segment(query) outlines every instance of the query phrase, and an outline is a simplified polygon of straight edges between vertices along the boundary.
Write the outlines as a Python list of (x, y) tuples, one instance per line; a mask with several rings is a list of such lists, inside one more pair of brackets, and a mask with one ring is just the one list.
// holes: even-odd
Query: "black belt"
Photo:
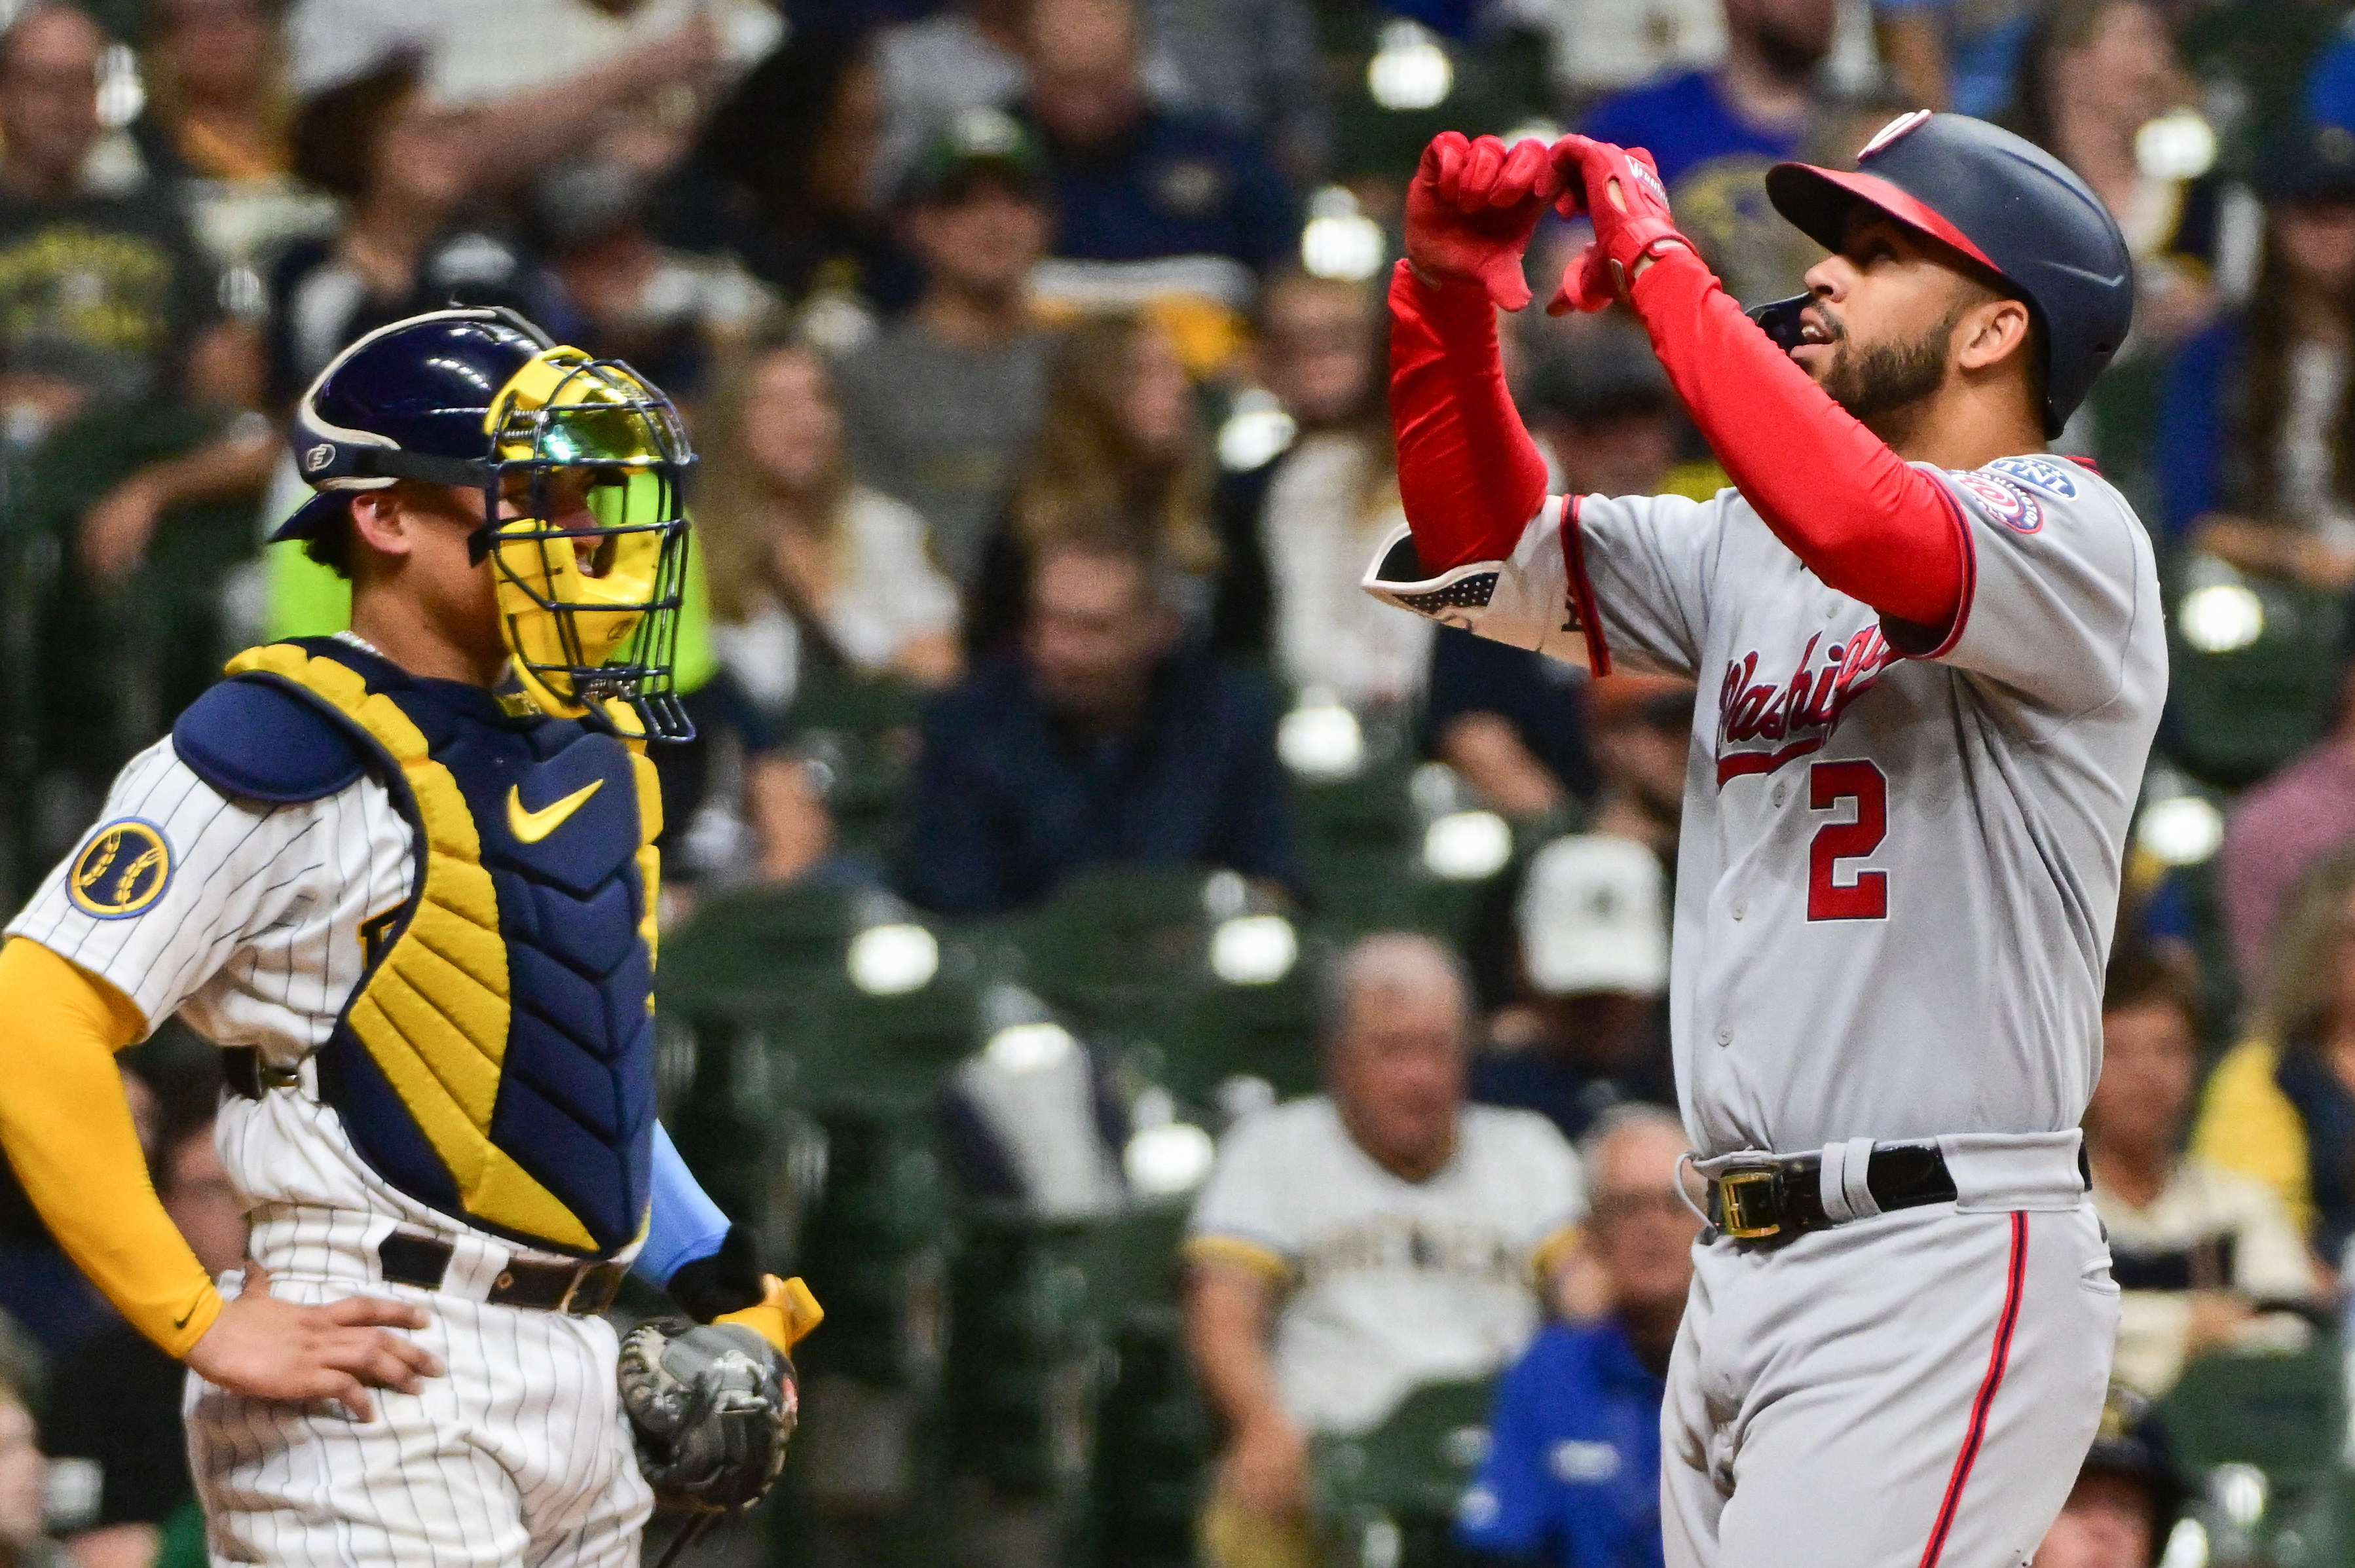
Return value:
[[(1826, 1213), (1821, 1197), (1821, 1154), (1811, 1153), (1744, 1159), (1708, 1177), (1708, 1216), (1719, 1234), (1742, 1245), (1776, 1247), (1806, 1232), (1828, 1228), (1839, 1223)], [(1867, 1163), (1865, 1186), (1883, 1213), (1955, 1200), (1959, 1193), (1940, 1149), (1934, 1144), (1900, 1143), (1875, 1146)]]
[[(590, 1316), (602, 1314), (611, 1305), (628, 1266), (618, 1262), (558, 1266), (511, 1259), (496, 1278), (485, 1298), (491, 1304)], [(450, 1243), (395, 1231), (380, 1243), (377, 1251), (384, 1277), (389, 1281), (424, 1289), (441, 1289), (454, 1252)]]
[(221, 1055), (224, 1082), (231, 1091), (250, 1100), (260, 1101), (269, 1089), (296, 1087), (300, 1081), (297, 1070), (266, 1064), (255, 1047), (223, 1048)]

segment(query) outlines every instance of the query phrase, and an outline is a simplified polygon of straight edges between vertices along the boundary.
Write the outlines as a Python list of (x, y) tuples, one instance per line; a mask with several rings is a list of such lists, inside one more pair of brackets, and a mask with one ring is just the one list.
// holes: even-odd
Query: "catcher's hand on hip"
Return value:
[(717, 1513), (748, 1507), (770, 1490), (781, 1469), (797, 1416), (797, 1391), (791, 1364), (758, 1330), (738, 1324), (719, 1322), (695, 1327), (670, 1319), (639, 1326), (623, 1340), (618, 1373), (622, 1404), (631, 1422), (639, 1468), (663, 1507), (698, 1513)]
[(1561, 285), (1548, 307), (1550, 314), (1600, 311), (1624, 297), (1646, 261), (1668, 248), (1692, 249), (1690, 241), (1677, 229), (1667, 194), (1649, 153), (1642, 149), (1629, 150), (1574, 134), (1563, 137), (1549, 152), (1560, 192), (1555, 207), (1564, 217), (1589, 216), (1597, 238), (1565, 271)]
[(240, 1294), (226, 1303), (212, 1325), (184, 1357), (188, 1367), (217, 1387), (252, 1398), (294, 1402), (333, 1400), (343, 1404), (357, 1422), (368, 1422), (375, 1416), (370, 1387), (416, 1393), (423, 1378), (442, 1376), (444, 1365), (432, 1351), (389, 1330), (425, 1328), (426, 1313), (408, 1303), (361, 1295), (311, 1307), (271, 1296), (269, 1271), (249, 1259)]
[(1492, 135), (1468, 141), (1460, 132), (1443, 132), (1426, 147), (1406, 198), (1405, 239), (1408, 257), (1418, 273), (1433, 283), (1476, 282), (1496, 305), (1511, 312), (1522, 309), (1532, 298), (1522, 270), (1521, 256), (1540, 218), (1558, 190), (1558, 177), (1544, 145), (1529, 140), (1508, 148)]

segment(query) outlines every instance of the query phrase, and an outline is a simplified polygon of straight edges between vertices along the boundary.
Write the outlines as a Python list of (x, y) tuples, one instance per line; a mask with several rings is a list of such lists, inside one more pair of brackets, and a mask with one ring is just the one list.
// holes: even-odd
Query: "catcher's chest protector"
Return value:
[(634, 744), (579, 722), (510, 713), (491, 692), (453, 682), (420, 680), (333, 640), (309, 639), (250, 650), (228, 666), (233, 677), (275, 683), (303, 694), (360, 739), (416, 838), (417, 867), (409, 901), (363, 926), (367, 969), (319, 1057), (319, 1088), (364, 1160), (394, 1188), (467, 1224), (542, 1248), (584, 1257), (613, 1254), (637, 1237), (647, 1211), (655, 1102), (652, 974), (659, 795), (653, 768)]

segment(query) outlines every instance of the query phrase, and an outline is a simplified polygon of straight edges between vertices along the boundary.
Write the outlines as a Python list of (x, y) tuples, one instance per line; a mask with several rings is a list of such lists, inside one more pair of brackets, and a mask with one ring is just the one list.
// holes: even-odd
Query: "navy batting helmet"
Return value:
[[(1862, 149), (1854, 173), (1789, 163), (1775, 165), (1765, 177), (1768, 195), (1781, 215), (1829, 250), (1840, 249), (1850, 210), (1861, 203), (1945, 244), (1996, 274), (2029, 305), (2041, 331), (2044, 346), (2044, 433), (2055, 437), (2122, 344), (2131, 323), (2134, 288), (2130, 254), (2115, 220), (2083, 179), (2045, 151), (1998, 127), (1961, 115), (1918, 111), (1889, 122)], [(1797, 313), (1808, 296), (1760, 307), (1753, 315), (1786, 348), (1797, 341)]]
[(272, 535), (272, 541), (314, 537), (346, 514), (352, 495), (409, 480), (480, 493), (483, 522), (469, 539), (474, 560), (492, 565), (501, 624), (517, 681), (544, 711), (573, 718), (597, 715), (624, 732), (686, 739), (693, 732), (674, 694), (674, 649), (687, 562), (683, 485), (695, 461), (670, 402), (626, 366), (556, 344), (524, 318), (503, 309), (451, 308), (397, 322), (357, 340), (325, 368), (297, 404), (289, 435), (299, 472), (318, 493)]

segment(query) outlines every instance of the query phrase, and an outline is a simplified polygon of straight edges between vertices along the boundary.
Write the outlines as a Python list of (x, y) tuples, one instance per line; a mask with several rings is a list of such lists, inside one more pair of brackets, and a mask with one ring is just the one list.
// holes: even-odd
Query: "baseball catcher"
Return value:
[[(338, 354), (299, 401), (291, 430), (297, 467), (318, 493), (277, 531), (351, 580), (351, 630), (254, 648), (118, 777), (101, 821), (9, 926), (0, 968), (0, 1142), (53, 1233), (125, 1317), (191, 1367), (186, 1405), (192, 1467), (215, 1562), (634, 1567), (654, 1490), (699, 1509), (740, 1506), (774, 1478), (794, 1408), (786, 1356), (820, 1315), (805, 1287), (761, 1272), (749, 1237), (706, 1197), (655, 1117), (653, 980), (661, 802), (646, 744), (689, 733), (672, 692), (672, 646), (687, 556), (682, 484), (694, 461), (667, 398), (626, 366), (556, 344), (509, 312), (450, 309), (389, 324)], [(249, 1220), (249, 1264), (217, 1285), (181, 1240), (150, 1187), (112, 1055), (176, 1012), (223, 1048), (229, 1086), (216, 1136)], [(664, 1287), (697, 1327), (641, 1340), (625, 1372), (605, 1310), (627, 1271)]]

